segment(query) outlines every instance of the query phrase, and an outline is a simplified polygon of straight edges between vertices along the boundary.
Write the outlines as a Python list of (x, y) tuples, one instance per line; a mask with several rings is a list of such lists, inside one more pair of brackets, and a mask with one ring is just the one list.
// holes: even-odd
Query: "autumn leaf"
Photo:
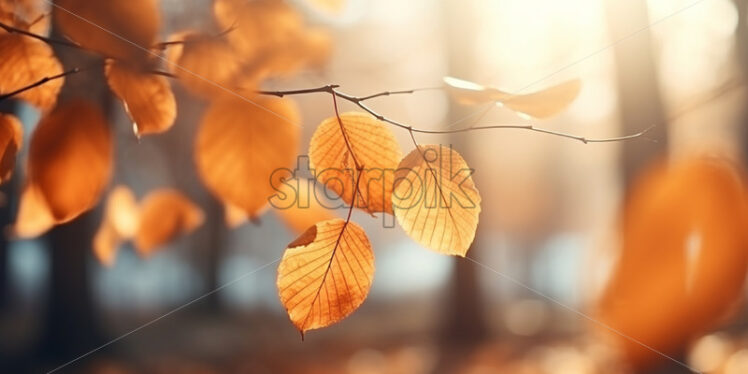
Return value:
[[(391, 196), (395, 170), (401, 157), (399, 145), (388, 127), (378, 120), (366, 114), (352, 112), (339, 115), (345, 130), (345, 138), (337, 116), (326, 119), (319, 125), (310, 142), (309, 154), (311, 168), (315, 170), (318, 181), (339, 195), (349, 205), (353, 200), (353, 191), (357, 175), (355, 160), (364, 168), (358, 190), (357, 207), (371, 213), (381, 212), (392, 213)], [(346, 137), (350, 147), (346, 143)]]
[(158, 0), (116, 0), (100, 1), (78, 0), (55, 0), (54, 17), (61, 30), (71, 39), (85, 48), (96, 52), (104, 56), (134, 63), (145, 62), (157, 36), (161, 23)]
[(687, 159), (667, 164), (658, 164), (636, 180), (624, 210), (621, 254), (605, 293), (600, 302), (600, 320), (620, 333), (612, 335), (619, 341), (628, 360), (636, 366), (646, 366), (663, 358), (651, 350), (671, 354), (680, 353), (690, 339), (702, 334), (726, 317), (727, 311), (741, 296), (748, 265), (748, 238), (745, 234), (748, 221), (742, 177), (734, 167), (723, 161), (704, 159)]
[(318, 222), (330, 220), (336, 218), (332, 212), (321, 205), (314, 187), (315, 185), (314, 180), (295, 178), (283, 182), (279, 187), (276, 195), (271, 198), (270, 205), (273, 206), (275, 212), (288, 228), (297, 233), (301, 233)]
[(144, 257), (151, 255), (154, 250), (172, 240), (176, 237), (191, 232), (203, 223), (204, 217), (203, 211), (179, 191), (167, 188), (163, 188), (149, 193), (141, 202), (138, 227), (134, 239), (135, 246), (139, 254)]
[(251, 97), (249, 102), (230, 96), (224, 96), (213, 102), (207, 110), (199, 126), (196, 141), (195, 157), (200, 177), (205, 184), (220, 200), (241, 209), (251, 218), (257, 217), (274, 192), (271, 183), (271, 177), (282, 177), (277, 171), (291, 166), (297, 155), (299, 136), (299, 115), (293, 102), (283, 99), (259, 97)]
[(449, 147), (438, 145), (422, 145), (412, 151), (400, 162), (395, 177), (395, 186), (392, 195), (392, 205), (397, 220), (411, 238), (420, 244), (439, 253), (464, 257), (473, 241), (478, 223), (478, 217), (481, 210), (481, 197), (471, 177), (472, 171), (461, 156)]
[(117, 186), (112, 190), (108, 196), (103, 219), (97, 232), (94, 237), (93, 246), (94, 253), (98, 260), (106, 266), (113, 266), (117, 251), (122, 242), (126, 240), (130, 240), (134, 235), (138, 227), (139, 221), (139, 208), (137, 205), (135, 197), (131, 190), (125, 186)]
[(168, 67), (170, 72), (177, 76), (181, 84), (192, 94), (207, 98), (213, 98), (217, 93), (221, 95), (226, 88), (235, 86), (231, 79), (238, 73), (241, 66), (241, 62), (225, 39), (193, 32), (182, 32), (171, 36), (168, 40), (172, 42), (181, 42), (168, 47), (166, 57), (169, 62)]
[(9, 180), (15, 167), (17, 153), (20, 149), (22, 145), (22, 126), (19, 120), (14, 115), (0, 113), (0, 184)]
[[(15, 33), (0, 34), (0, 53), (3, 57), (0, 61), (0, 95), (14, 92), (42, 80), (63, 73), (62, 66), (55, 56), (50, 46), (39, 40)], [(18, 97), (43, 110), (52, 108), (56, 103), (58, 94), (64, 82), (64, 78), (58, 78), (17, 94)]]
[(519, 113), (530, 117), (542, 119), (550, 117), (559, 113), (566, 108), (577, 97), (581, 87), (581, 82), (577, 79), (568, 81), (534, 93), (514, 95), (494, 88), (482, 86), (476, 83), (445, 76), (444, 80), (450, 93), (461, 103), (470, 105), (483, 104), (493, 102)]
[(173, 125), (176, 117), (176, 102), (169, 83), (164, 76), (141, 71), (110, 59), (106, 61), (105, 72), (109, 86), (122, 102), (128, 114), (134, 122), (133, 128), (136, 135), (154, 134), (166, 131)]
[(113, 148), (111, 133), (107, 123), (99, 109), (86, 101), (73, 101), (57, 107), (54, 111), (42, 118), (32, 136), (30, 144), (28, 168), (29, 183), (37, 187), (57, 223), (68, 222), (95, 205), (108, 182), (111, 173)]
[(373, 279), (374, 269), (374, 258), (371, 245), (363, 229), (353, 222), (346, 222), (340, 218), (321, 222), (311, 227), (288, 246), (279, 265), (277, 283), (280, 299), (294, 325), (303, 333), (309, 330), (325, 327), (337, 322), (354, 312), (366, 299)]
[(54, 226), (56, 222), (45, 200), (38, 187), (32, 184), (27, 184), (24, 188), (21, 194), (17, 216), (12, 230), (15, 237), (22, 238), (32, 238), (40, 235), (44, 233)]

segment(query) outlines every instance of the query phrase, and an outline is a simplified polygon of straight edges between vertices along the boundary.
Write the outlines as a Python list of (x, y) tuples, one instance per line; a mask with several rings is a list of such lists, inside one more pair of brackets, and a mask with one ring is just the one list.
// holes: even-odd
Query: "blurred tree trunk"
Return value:
[[(4, 311), (10, 304), (10, 300), (12, 293), (10, 282), (9, 266), (8, 261), (8, 248), (9, 244), (8, 235), (0, 235), (0, 311)], [(0, 228), (8, 227), (12, 222), (12, 211), (14, 204), (12, 204), (16, 196), (17, 171), (13, 173), (13, 178), (0, 187), (0, 192), (2, 200), (0, 207)], [(15, 109), (15, 105), (8, 101), (0, 102), (0, 113), (13, 113)]]
[[(640, 139), (622, 143), (622, 153), (621, 162), (624, 186), (628, 189), (638, 174), (652, 162), (667, 155), (668, 139), (668, 126), (665, 112), (663, 108), (651, 33), (649, 29), (632, 36), (634, 32), (651, 23), (648, 13), (646, 0), (606, 1), (607, 20), (612, 42), (623, 40), (614, 46), (618, 92), (618, 102), (623, 134), (636, 133), (649, 126), (656, 125), (647, 136), (658, 141), (653, 142)], [(666, 374), (685, 373), (689, 371), (669, 360), (662, 360), (662, 367), (641, 369), (638, 373), (653, 373)]]
[[(614, 51), (618, 88), (618, 100), (621, 117), (622, 133), (629, 134), (638, 132), (652, 125), (656, 125), (647, 136), (658, 141), (654, 142), (639, 139), (623, 143), (622, 159), (623, 177), (624, 182), (627, 187), (642, 168), (659, 156), (663, 156), (667, 149), (667, 127), (659, 89), (656, 63), (652, 47), (651, 34), (648, 29), (614, 45)], [(608, 23), (612, 43), (628, 37), (645, 25), (650, 24), (646, 0), (635, 0), (633, 1), (606, 1)]]
[[(738, 11), (738, 24), (735, 37), (736, 47), (736, 52), (742, 78), (744, 83), (748, 78), (748, 0), (733, 0)], [(742, 146), (743, 158), (743, 162), (744, 166), (748, 166), (748, 110), (743, 109), (742, 120), (743, 125), (740, 129), (743, 142)]]
[[(463, 259), (454, 259), (450, 287), (446, 298), (445, 317), (442, 333), (442, 347), (441, 362), (437, 371), (441, 373), (451, 373), (457, 371), (466, 354), (487, 336), (487, 328), (483, 312), (483, 302), (479, 283), (477, 266), (471, 261)], [(472, 2), (461, 0), (449, 0), (444, 3), (443, 12), (444, 25), (448, 46), (447, 52), (449, 75), (459, 77), (469, 77), (472, 70), (472, 53), (474, 30), (469, 27), (471, 15)], [(476, 109), (451, 103), (449, 110), (449, 123), (460, 120)], [(469, 144), (463, 141), (464, 137), (459, 135), (451, 138), (452, 147), (469, 159)], [(481, 246), (481, 235), (480, 230), (476, 234), (476, 238), (469, 251), (467, 256), (475, 257)]]
[[(91, 280), (87, 264), (92, 252), (92, 239), (99, 222), (99, 208), (81, 216), (71, 222), (54, 228), (43, 238), (46, 242), (49, 250), (50, 268), (47, 303), (41, 336), (41, 343), (39, 357), (43, 357), (48, 363), (58, 365), (71, 360), (97, 347), (103, 340), (99, 334), (92, 294)], [(103, 73), (103, 65), (100, 59), (70, 48), (55, 46), (54, 51), (67, 70), (77, 66), (85, 71), (68, 77), (58, 99), (59, 104), (75, 98), (83, 98), (98, 104), (104, 113), (108, 114), (111, 102), (111, 97)], [(64, 38), (53, 30), (52, 36), (58, 39)]]

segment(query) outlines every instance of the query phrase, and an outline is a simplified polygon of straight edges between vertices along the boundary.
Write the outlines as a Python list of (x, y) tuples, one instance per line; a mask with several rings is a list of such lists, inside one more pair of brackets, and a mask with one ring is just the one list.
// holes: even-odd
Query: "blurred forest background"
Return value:
[[(444, 76), (453, 76), (509, 90), (529, 92), (577, 77), (584, 83), (580, 96), (565, 113), (540, 124), (544, 127), (597, 138), (635, 133), (655, 124), (647, 139), (616, 143), (588, 144), (514, 129), (421, 138), (421, 142), (453, 144), (476, 170), (474, 177), (483, 197), (483, 210), (471, 256), (486, 266), (425, 251), (398, 230), (383, 228), (381, 219), (358, 219), (368, 231), (376, 254), (377, 277), (367, 302), (344, 322), (309, 334), (302, 343), (277, 298), (275, 265), (252, 271), (278, 258), (295, 235), (270, 214), (236, 229), (225, 228), (222, 208), (197, 179), (192, 152), (195, 130), (205, 104), (173, 84), (180, 108), (176, 126), (164, 135), (136, 139), (128, 126), (115, 126), (117, 160), (113, 184), (128, 184), (139, 196), (154, 188), (168, 186), (183, 191), (206, 211), (205, 225), (144, 261), (126, 244), (113, 268), (102, 267), (91, 254), (90, 240), (103, 213), (97, 209), (34, 240), (0, 240), (0, 373), (46, 372), (119, 337), (123, 337), (58, 371), (79, 373), (471, 373), (626, 373), (632, 370), (599, 333), (599, 326), (563, 306), (592, 314), (620, 253), (619, 224), (627, 189), (643, 169), (665, 156), (677, 159), (705, 153), (724, 157), (741, 166), (748, 161), (748, 108), (744, 80), (748, 71), (748, 0), (443, 0), (347, 0), (338, 11), (328, 11), (313, 0), (288, 0), (310, 24), (322, 26), (333, 36), (333, 54), (325, 68), (269, 82), (266, 89), (304, 88), (336, 83), (353, 95), (440, 85)], [(729, 319), (673, 357), (702, 372), (731, 374), (748, 373), (748, 309), (740, 303)], [(381, 98), (371, 104), (377, 111), (404, 123), (432, 130), (469, 125), (475, 110), (454, 104), (443, 91), (428, 91), (412, 95)], [(211, 0), (161, 0), (165, 26), (163, 37), (184, 29), (217, 30), (210, 15)], [(130, 121), (99, 75), (91, 73), (71, 77), (62, 95), (84, 92), (105, 104), (113, 125)], [(333, 114), (328, 95), (295, 96), (303, 117), (302, 155), (317, 123)], [(13, 223), (21, 181), (17, 176), (3, 188), (0, 225)], [(518, 123), (517, 115), (496, 107), (482, 119), (491, 123)], [(39, 115), (29, 106), (12, 104), (27, 127), (35, 123)], [(688, 369), (665, 359), (652, 373), (686, 373)], [(68, 49), (55, 47), (62, 61), (69, 66), (80, 64)], [(394, 131), (404, 149), (411, 149), (407, 132)]]

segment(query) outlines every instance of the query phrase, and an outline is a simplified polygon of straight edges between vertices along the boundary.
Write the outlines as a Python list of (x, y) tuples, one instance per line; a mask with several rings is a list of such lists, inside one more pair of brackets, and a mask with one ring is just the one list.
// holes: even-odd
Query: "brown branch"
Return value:
[(602, 138), (591, 138), (542, 128), (529, 124), (516, 124), (473, 126), (465, 128), (450, 130), (434, 130), (420, 129), (391, 119), (380, 114), (368, 106), (364, 102), (373, 98), (398, 94), (407, 94), (425, 90), (441, 89), (438, 87), (431, 87), (419, 89), (396, 91), (387, 91), (360, 97), (347, 94), (336, 89), (340, 87), (339, 85), (327, 85), (319, 87), (307, 89), (293, 90), (269, 91), (257, 91), (258, 94), (281, 97), (293, 95), (317, 93), (330, 93), (340, 98), (350, 102), (357, 106), (379, 120), (404, 129), (410, 132), (414, 132), (426, 134), (451, 134), (494, 129), (519, 129), (542, 133), (575, 140), (585, 143), (592, 143), (615, 142), (634, 139), (642, 136), (652, 129), (653, 125), (638, 133), (618, 137)]
[(54, 44), (61, 45), (78, 49), (85, 49), (77, 44), (70, 41), (54, 39), (43, 36), (21, 29), (0, 22), (0, 27), (10, 33), (15, 33), (19, 34), (40, 40), (48, 44)]
[(67, 71), (53, 76), (45, 77), (36, 82), (6, 94), (0, 95), (0, 101), (8, 99), (14, 96), (26, 91), (42, 85), (48, 82), (53, 80), (62, 78), (69, 75), (77, 73), (82, 70), (78, 68), (74, 68)]

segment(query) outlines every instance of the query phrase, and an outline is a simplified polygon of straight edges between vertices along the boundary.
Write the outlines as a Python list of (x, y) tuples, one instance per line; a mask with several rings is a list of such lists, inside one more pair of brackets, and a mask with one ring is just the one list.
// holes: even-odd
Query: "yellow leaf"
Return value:
[(137, 63), (146, 61), (149, 54), (148, 50), (152, 48), (160, 27), (160, 14), (157, 0), (113, 0), (101, 1), (79, 0), (56, 0), (54, 10), (55, 21), (62, 31), (71, 39), (87, 49), (92, 50), (106, 57)]
[(292, 166), (297, 155), (299, 136), (299, 118), (297, 110), (293, 102), (282, 99), (259, 97), (250, 98), (256, 105), (234, 97), (226, 96), (215, 100), (205, 113), (198, 130), (195, 153), (196, 162), (202, 181), (220, 200), (240, 208), (251, 218), (257, 217), (259, 213), (267, 204), (268, 200), (274, 192), (271, 183), (271, 177), (276, 178), (283, 177), (279, 170)]
[(0, 184), (9, 180), (15, 167), (17, 153), (20, 149), (22, 145), (22, 126), (19, 120), (13, 115), (0, 113)]
[(410, 153), (400, 162), (395, 178), (395, 185), (392, 197), (393, 210), (398, 221), (408, 235), (418, 243), (439, 253), (465, 257), (475, 236), (480, 210), (481, 197), (471, 177), (472, 171), (461, 156), (449, 147), (438, 145), (422, 145)]
[(42, 119), (33, 134), (30, 144), (28, 170), (29, 182), (38, 188), (57, 223), (67, 222), (93, 207), (98, 201), (103, 190), (107, 184), (111, 173), (113, 148), (110, 130), (106, 121), (98, 108), (85, 101), (73, 101), (58, 107)]
[(355, 311), (367, 297), (373, 279), (374, 269), (374, 258), (371, 245), (363, 229), (353, 222), (347, 222), (340, 219), (334, 219), (318, 223), (310, 228), (288, 246), (279, 265), (277, 283), (280, 299), (294, 325), (303, 333), (309, 330), (328, 326), (341, 320)]
[(176, 116), (176, 102), (169, 83), (166, 77), (146, 72), (141, 72), (110, 59), (106, 63), (105, 72), (109, 86), (123, 103), (134, 124), (133, 128), (137, 135), (161, 133), (169, 129), (174, 123)]
[(46, 232), (55, 225), (55, 221), (43, 196), (37, 187), (32, 184), (27, 184), (24, 188), (20, 198), (19, 207), (16, 220), (13, 226), (13, 232), (16, 237), (23, 238), (30, 238), (38, 236)]
[(284, 181), (279, 188), (277, 194), (269, 201), (279, 218), (292, 230), (297, 233), (301, 233), (318, 222), (329, 220), (336, 218), (332, 212), (321, 205), (315, 192), (315, 181), (313, 180), (295, 178), (293, 179)]
[[(55, 56), (50, 46), (39, 40), (18, 34), (0, 34), (0, 88), (0, 94), (7, 94), (31, 85), (45, 78), (63, 73), (62, 66)], [(64, 82), (64, 78), (59, 78), (47, 82), (34, 88), (24, 91), (16, 96), (43, 110), (52, 108), (56, 103), (58, 94)]]
[[(371, 213), (379, 212), (392, 213), (391, 196), (395, 170), (402, 155), (399, 146), (390, 129), (380, 121), (366, 114), (351, 112), (340, 115), (345, 131), (345, 138), (337, 117), (328, 118), (320, 124), (311, 139), (309, 153), (311, 168), (315, 170), (316, 177), (321, 183), (335, 192), (349, 205), (353, 200), (353, 191), (357, 177), (355, 159), (364, 169), (358, 189), (357, 207)], [(347, 137), (353, 155), (345, 143)]]
[(112, 266), (116, 257), (116, 253), (122, 241), (131, 239), (135, 233), (139, 222), (139, 210), (134, 196), (131, 190), (125, 186), (117, 186), (110, 193), (108, 197), (102, 222), (97, 232), (94, 237), (93, 246), (94, 253), (99, 261), (106, 266)]
[(726, 162), (710, 159), (685, 159), (667, 164), (657, 164), (635, 182), (627, 201), (623, 217), (621, 253), (599, 307), (600, 320), (618, 331), (611, 336), (617, 339), (628, 361), (637, 367), (646, 366), (663, 359), (655, 350), (671, 355), (682, 351), (691, 338), (701, 335), (723, 322), (728, 310), (742, 299), (748, 261), (748, 237), (745, 230), (748, 225), (744, 178), (736, 168)]
[(231, 89), (234, 85), (232, 79), (237, 73), (241, 65), (231, 47), (224, 39), (192, 32), (182, 32), (169, 37), (169, 41), (181, 41), (185, 43), (175, 44), (169, 47), (167, 51), (168, 67), (170, 72), (177, 76), (182, 85), (191, 93), (206, 98), (211, 98), (215, 95), (224, 93), (225, 89)]
[(134, 241), (136, 249), (141, 256), (146, 257), (153, 253), (155, 249), (167, 243), (180, 235), (186, 234), (191, 232), (203, 223), (204, 217), (202, 210), (181, 193), (172, 189), (164, 188), (149, 193), (142, 201), (140, 209), (140, 218)]
[(550, 117), (559, 113), (570, 105), (578, 95), (582, 84), (578, 79), (568, 81), (535, 93), (514, 95), (491, 87), (485, 87), (475, 83), (451, 77), (445, 77), (444, 80), (451, 94), (461, 103), (471, 105), (495, 102), (500, 105), (527, 116), (541, 119)]

